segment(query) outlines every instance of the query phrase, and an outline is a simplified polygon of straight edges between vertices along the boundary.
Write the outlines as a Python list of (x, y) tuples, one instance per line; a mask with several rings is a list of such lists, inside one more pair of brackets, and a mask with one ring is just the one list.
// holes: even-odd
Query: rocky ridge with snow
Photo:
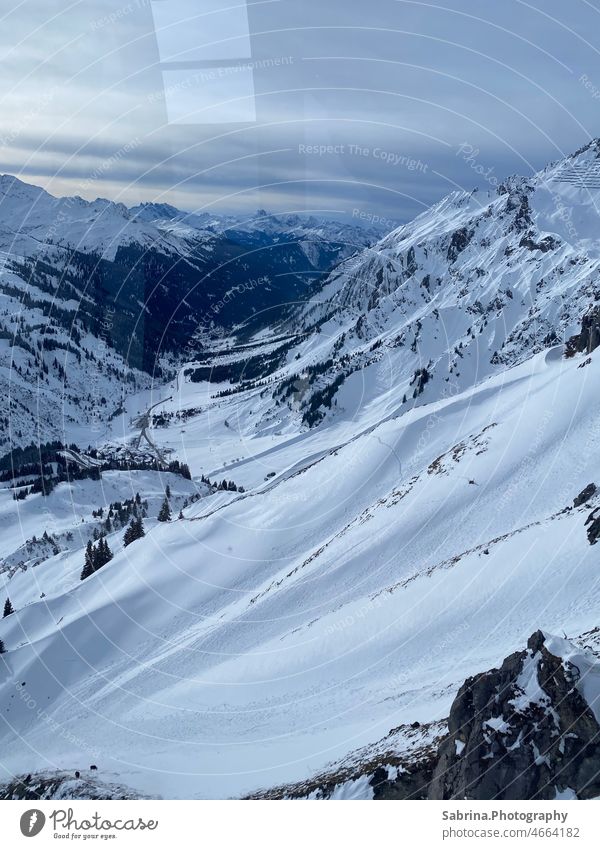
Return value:
[[(362, 253), (347, 260), (332, 272), (319, 293), (304, 307), (302, 320), (293, 322), (295, 331), (318, 327), (319, 339), (311, 333), (290, 352), (289, 360), (312, 352), (311, 364), (320, 374), (292, 404), (283, 393), (277, 397), (289, 406), (292, 417), (299, 406), (303, 423), (313, 425), (332, 413), (333, 404), (343, 405), (359, 383), (400, 383), (407, 410), (414, 398), (423, 404), (464, 389), (553, 345), (564, 342), (579, 328), (581, 318), (600, 298), (600, 255), (596, 233), (600, 191), (594, 176), (600, 165), (600, 140), (592, 142), (571, 156), (530, 177), (511, 177), (493, 191), (454, 192)], [(575, 169), (578, 180), (569, 179)]]
[(431, 727), (419, 723), (391, 730), (381, 742), (354, 753), (308, 782), (271, 789), (251, 798), (341, 799), (370, 798), (375, 800), (408, 799), (537, 800), (563, 798), (591, 799), (600, 797), (600, 662), (596, 651), (576, 647), (572, 642), (538, 632), (531, 636), (526, 649), (512, 654), (499, 667), (466, 679), (453, 701), (448, 720)]

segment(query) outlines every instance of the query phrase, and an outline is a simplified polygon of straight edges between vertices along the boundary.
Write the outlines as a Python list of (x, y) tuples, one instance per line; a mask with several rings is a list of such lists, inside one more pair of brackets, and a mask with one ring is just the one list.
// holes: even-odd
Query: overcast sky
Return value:
[(249, 211), (259, 208), (323, 212), (337, 216), (380, 216), (392, 225), (406, 220), (456, 187), (471, 188), (513, 173), (527, 174), (579, 147), (600, 133), (600, 0), (446, 0), (440, 3), (397, 0), (170, 0), (6, 1), (0, 19), (0, 170), (41, 185), (54, 193), (112, 197), (130, 205), (143, 200), (166, 201), (190, 210)]

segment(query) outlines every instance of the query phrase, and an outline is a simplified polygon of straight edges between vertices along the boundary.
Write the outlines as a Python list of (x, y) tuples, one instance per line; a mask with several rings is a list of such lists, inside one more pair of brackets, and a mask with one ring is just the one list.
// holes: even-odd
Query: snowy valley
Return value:
[[(507, 179), (496, 191), (453, 194), (386, 237), (315, 220), (259, 215), (258, 224), (181, 213), (168, 206), (133, 208), (64, 201), (3, 177), (0, 228), (4, 266), (0, 276), (1, 378), (6, 407), (0, 465), (0, 602), (9, 597), (12, 611), (0, 620), (0, 746), (3, 752), (0, 780), (15, 791), (15, 776), (46, 776), (54, 795), (69, 793), (55, 778), (80, 773), (141, 797), (190, 798), (490, 798), (502, 788), (507, 798), (587, 798), (600, 796), (600, 579), (595, 541), (600, 532), (600, 339), (600, 240), (598, 236), (600, 141), (531, 177)], [(111, 559), (82, 580), (88, 543), (109, 545)], [(130, 519), (142, 519), (145, 535), (123, 544)], [(586, 758), (578, 771), (571, 764), (585, 747)], [(118, 320), (106, 327), (106, 308), (114, 311)], [(270, 285), (242, 285), (267, 276)]]

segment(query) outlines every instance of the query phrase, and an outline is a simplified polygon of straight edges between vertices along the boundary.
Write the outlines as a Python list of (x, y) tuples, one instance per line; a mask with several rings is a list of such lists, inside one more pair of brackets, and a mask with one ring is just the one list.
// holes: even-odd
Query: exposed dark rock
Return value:
[(558, 790), (573, 789), (579, 798), (591, 798), (600, 795), (600, 727), (590, 707), (577, 688), (580, 672), (575, 665), (547, 650), (544, 634), (538, 630), (529, 640), (527, 650), (515, 653), (506, 658), (501, 667), (466, 680), (454, 700), (449, 717), (449, 735), (440, 745), (437, 763), (428, 795), (431, 799), (554, 799)]
[(531, 232), (523, 236), (520, 241), (520, 247), (525, 247), (532, 251), (538, 250), (544, 253), (548, 252), (557, 248), (559, 243), (549, 235), (537, 242), (534, 239)]
[(559, 344), (560, 340), (555, 330), (553, 328), (545, 335), (542, 341), (543, 347), (550, 347)]
[(473, 231), (469, 231), (466, 227), (464, 227), (454, 232), (451, 238), (447, 252), (447, 258), (449, 262), (454, 262), (458, 256), (468, 245), (473, 235)]
[(391, 778), (388, 777), (389, 769), (381, 767), (376, 770), (369, 783), (373, 788), (373, 800), (409, 800), (426, 799), (433, 776), (433, 771), (436, 763), (435, 756), (432, 754), (415, 763), (410, 763), (398, 770), (396, 776)]
[(600, 723), (579, 688), (581, 684), (600, 674), (600, 664), (595, 655), (568, 642), (537, 631), (530, 637), (525, 650), (513, 653), (497, 668), (465, 680), (451, 706), (449, 721), (425, 725), (415, 722), (392, 729), (382, 741), (353, 753), (329, 770), (309, 780), (254, 793), (246, 798), (276, 799), (293, 798), (315, 799), (350, 798), (358, 781), (361, 797), (379, 800), (431, 799), (516, 800), (550, 800), (568, 789), (581, 799), (600, 797)]
[(596, 492), (597, 488), (595, 483), (590, 483), (577, 495), (573, 502), (574, 507), (578, 507), (590, 500)]
[(526, 230), (532, 226), (532, 219), (531, 210), (527, 194), (523, 191), (511, 191), (507, 207), (508, 212), (515, 212), (514, 223), (514, 228), (517, 232)]
[(407, 253), (406, 258), (406, 275), (405, 275), (407, 279), (416, 273), (418, 269), (418, 264), (416, 260), (416, 256), (414, 246), (411, 246)]
[(583, 316), (580, 333), (573, 336), (567, 341), (565, 348), (565, 356), (569, 357), (577, 353), (585, 352), (589, 354), (600, 345), (600, 307), (593, 307)]
[(588, 516), (585, 523), (588, 527), (587, 531), (587, 535), (590, 545), (594, 545), (600, 536), (600, 517), (599, 510), (595, 508)]

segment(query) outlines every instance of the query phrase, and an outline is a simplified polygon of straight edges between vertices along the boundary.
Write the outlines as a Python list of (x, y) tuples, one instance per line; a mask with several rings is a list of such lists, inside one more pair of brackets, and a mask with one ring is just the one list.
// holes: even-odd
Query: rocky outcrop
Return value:
[(383, 800), (426, 799), (431, 782), (439, 743), (448, 731), (446, 721), (426, 724), (414, 723), (393, 728), (384, 738), (371, 745), (352, 752), (342, 761), (332, 764), (324, 771), (307, 780), (254, 792), (245, 798), (251, 799), (301, 799), (320, 800), (357, 798)]
[[(555, 799), (560, 794), (586, 799), (600, 797), (600, 662), (591, 650), (581, 651), (566, 639), (547, 636), (539, 630), (530, 637), (525, 650), (509, 655), (500, 667), (465, 680), (453, 701), (449, 720), (422, 726), (418, 722), (393, 729), (382, 741), (358, 751), (311, 780), (258, 792), (246, 798), (277, 799), (293, 798), (318, 800), (358, 798), (380, 800), (435, 799), (512, 800)], [(583, 636), (587, 640), (597, 629)]]
[(427, 798), (433, 775), (433, 771), (436, 762), (434, 756), (424, 757), (420, 762), (408, 764), (395, 769), (388, 766), (379, 767), (373, 774), (369, 782), (373, 790), (373, 800), (421, 800)]
[[(558, 791), (573, 790), (579, 799), (600, 796), (600, 726), (594, 713), (580, 690), (583, 667), (567, 657), (568, 651), (551, 652), (542, 632), (538, 631), (530, 638), (526, 650), (510, 655), (499, 668), (466, 680), (452, 704), (449, 720), (449, 734), (441, 744), (428, 795), (430, 799), (555, 799)], [(567, 648), (571, 644), (553, 639)]]
[(587, 535), (590, 545), (594, 545), (600, 537), (600, 510), (596, 507), (588, 516), (585, 523), (587, 527)]
[(595, 483), (590, 483), (579, 493), (574, 500), (573, 504), (575, 508), (581, 506), (590, 500), (595, 494), (597, 490)]
[(451, 263), (455, 262), (459, 255), (469, 244), (473, 236), (473, 230), (469, 230), (466, 226), (455, 231), (451, 236), (447, 251), (447, 260)]
[(600, 307), (593, 307), (582, 317), (581, 329), (580, 333), (571, 337), (566, 344), (565, 349), (565, 356), (572, 356), (576, 353), (580, 353), (585, 352), (589, 354), (600, 345)]

